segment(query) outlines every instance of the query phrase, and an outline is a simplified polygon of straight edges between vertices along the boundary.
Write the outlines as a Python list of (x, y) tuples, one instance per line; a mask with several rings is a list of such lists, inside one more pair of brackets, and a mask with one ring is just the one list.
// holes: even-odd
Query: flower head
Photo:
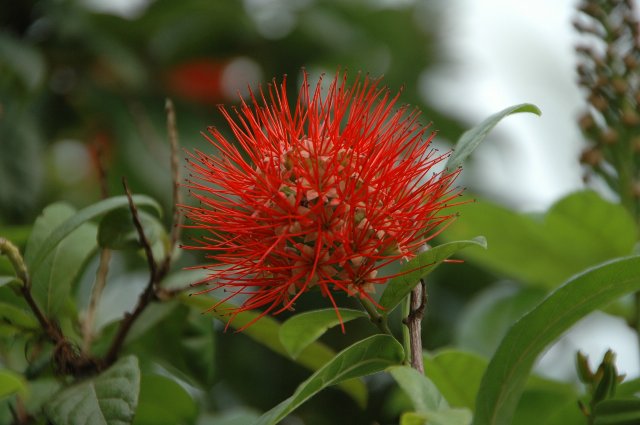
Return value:
[(229, 139), (215, 128), (210, 128), (209, 142), (218, 149), (217, 155), (195, 150), (190, 156), (191, 179), (188, 184), (194, 197), (201, 201), (198, 207), (184, 207), (193, 226), (205, 231), (205, 236), (187, 249), (206, 250), (212, 263), (210, 276), (198, 284), (209, 285), (202, 292), (224, 287), (230, 294), (227, 299), (242, 293), (247, 297), (235, 312), (264, 307), (263, 314), (276, 314), (291, 308), (300, 295), (316, 287), (336, 306), (333, 294), (338, 291), (370, 299), (375, 285), (385, 283), (387, 278), (377, 274), (380, 268), (396, 260), (408, 259), (433, 236), (451, 216), (440, 214), (449, 201), (460, 192), (451, 186), (459, 170), (434, 172), (433, 167), (447, 157), (428, 147), (433, 134), (425, 137), (426, 129), (417, 123), (418, 112), (403, 106), (395, 109), (399, 94), (394, 95), (367, 77), (348, 87), (345, 75), (337, 74), (324, 94), (321, 80), (312, 91), (305, 75), (299, 96), (294, 104), (289, 104), (285, 80), (243, 100), (233, 117), (223, 106), (221, 110), (231, 129), (234, 138)]

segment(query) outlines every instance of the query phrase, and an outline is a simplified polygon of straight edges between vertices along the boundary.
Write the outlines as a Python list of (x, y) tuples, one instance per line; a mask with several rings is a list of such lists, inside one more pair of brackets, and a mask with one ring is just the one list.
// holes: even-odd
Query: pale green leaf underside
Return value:
[(526, 112), (533, 113), (537, 115), (541, 115), (539, 108), (532, 104), (524, 103), (509, 107), (492, 115), (476, 126), (470, 129), (463, 134), (455, 145), (455, 149), (447, 162), (446, 166), (449, 170), (453, 170), (461, 166), (464, 161), (478, 146), (486, 137), (491, 130), (504, 118), (509, 115), (517, 113)]
[(279, 333), (280, 341), (291, 357), (295, 359), (309, 344), (315, 341), (325, 333), (330, 328), (354, 319), (368, 316), (363, 311), (350, 309), (321, 309), (297, 314), (287, 320), (281, 325)]

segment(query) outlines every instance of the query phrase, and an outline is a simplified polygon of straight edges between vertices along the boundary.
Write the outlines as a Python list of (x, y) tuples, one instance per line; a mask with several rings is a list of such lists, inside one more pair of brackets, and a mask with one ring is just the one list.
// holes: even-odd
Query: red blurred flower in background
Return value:
[(197, 150), (190, 154), (191, 177), (188, 186), (201, 205), (185, 208), (193, 227), (204, 230), (204, 236), (186, 249), (205, 250), (211, 262), (211, 276), (197, 285), (210, 285), (201, 293), (224, 287), (230, 294), (225, 300), (241, 293), (247, 296), (235, 312), (264, 307), (262, 314), (276, 314), (290, 308), (301, 294), (317, 287), (336, 306), (332, 293), (339, 291), (370, 299), (375, 285), (385, 283), (388, 277), (379, 276), (378, 270), (393, 261), (411, 258), (415, 252), (437, 233), (452, 215), (440, 213), (460, 191), (451, 186), (459, 170), (434, 172), (434, 166), (447, 158), (428, 147), (433, 134), (425, 137), (426, 129), (417, 123), (419, 112), (395, 107), (399, 94), (393, 95), (376, 80), (358, 78), (354, 85), (347, 86), (346, 75), (337, 74), (324, 95), (321, 79), (312, 91), (305, 74), (299, 97), (293, 105), (288, 102), (286, 80), (242, 102), (234, 117), (222, 106), (221, 111), (231, 127), (234, 139), (229, 139), (216, 129), (210, 127), (208, 140), (219, 152), (207, 153)]

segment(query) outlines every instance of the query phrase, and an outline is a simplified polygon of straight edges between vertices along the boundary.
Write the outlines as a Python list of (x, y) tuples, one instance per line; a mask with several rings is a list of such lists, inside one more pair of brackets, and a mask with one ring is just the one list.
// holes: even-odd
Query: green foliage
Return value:
[(339, 353), (329, 362), (321, 368), (308, 379), (299, 385), (293, 395), (266, 413), (257, 421), (255, 425), (272, 425), (276, 424), (299, 406), (321, 390), (329, 386), (334, 385), (349, 379), (369, 375), (382, 370), (392, 365), (400, 363), (404, 357), (402, 346), (392, 337), (385, 335), (375, 335), (356, 343)]
[[(214, 297), (180, 297), (184, 303), (201, 312), (205, 311), (228, 326), (237, 329), (242, 329), (251, 322), (251, 326), (243, 330), (243, 334), (251, 338), (279, 354), (289, 357), (289, 353), (280, 340), (281, 326), (276, 320), (266, 316), (257, 321), (260, 314), (249, 310), (232, 316), (228, 313), (233, 309), (233, 305), (226, 303), (219, 303)], [(322, 367), (335, 358), (335, 352), (325, 345), (318, 342), (312, 342), (295, 358), (296, 362), (311, 370), (316, 370)], [(367, 396), (366, 388), (360, 380), (348, 380), (338, 383), (340, 388), (352, 397), (361, 406), (365, 404)], [(219, 304), (216, 309), (210, 309), (215, 304)]]
[(137, 359), (133, 356), (126, 356), (106, 371), (96, 377), (85, 380), (63, 390), (45, 405), (45, 412), (49, 420), (55, 425), (114, 425), (131, 423), (135, 415), (138, 402), (140, 387), (140, 372)]
[(34, 224), (32, 232), (25, 249), (25, 260), (32, 273), (31, 282), (33, 296), (48, 317), (56, 317), (64, 306), (70, 296), (72, 285), (79, 275), (84, 265), (92, 255), (96, 248), (96, 239), (97, 227), (90, 223), (79, 223), (68, 231), (57, 243), (51, 244), (51, 248), (43, 258), (41, 264), (36, 263), (36, 259), (46, 239), (50, 237), (55, 230), (76, 216), (75, 208), (63, 203), (56, 203), (45, 208)]
[(187, 424), (194, 423), (196, 417), (198, 412), (197, 405), (191, 396), (174, 380), (163, 376), (150, 374), (143, 374), (141, 378), (139, 399), (133, 425), (164, 425)]
[(21, 375), (15, 373), (9, 370), (4, 369), (0, 369), (0, 400), (4, 399), (16, 393), (20, 393), (23, 395), (27, 394), (27, 387), (26, 383), (24, 379)]
[(282, 324), (279, 333), (280, 340), (290, 356), (294, 359), (311, 343), (315, 341), (325, 333), (330, 328), (357, 318), (366, 317), (366, 313), (360, 310), (344, 309), (340, 309), (337, 311), (333, 309), (324, 309), (322, 310), (315, 310), (298, 314), (290, 318)]
[(472, 153), (487, 136), (496, 125), (504, 118), (512, 114), (526, 112), (532, 113), (540, 116), (541, 112), (537, 106), (525, 103), (506, 108), (492, 115), (476, 126), (466, 131), (457, 142), (454, 151), (447, 161), (446, 166), (448, 169), (453, 170), (461, 166), (466, 158)]
[[(42, 235), (38, 231), (32, 233), (37, 240), (30, 239), (29, 244), (34, 246), (30, 250), (28, 247), (25, 255), (25, 259), (32, 273), (37, 272), (44, 260), (52, 253), (62, 240), (69, 236), (72, 232), (85, 223), (99, 216), (116, 209), (128, 206), (128, 202), (127, 197), (123, 195), (102, 200), (83, 209), (72, 215), (63, 213), (59, 217), (57, 213), (50, 226), (55, 226), (55, 228), (51, 228)], [(145, 206), (153, 208), (160, 214), (161, 209), (158, 203), (150, 197), (143, 195), (133, 195), (133, 202), (139, 207)], [(67, 215), (63, 219), (62, 215)]]
[(640, 257), (630, 257), (609, 262), (589, 270), (575, 277), (559, 288), (512, 327), (499, 346), (484, 375), (477, 397), (474, 425), (495, 425), (510, 424), (519, 399), (534, 362), (541, 353), (566, 330), (587, 314), (626, 294), (640, 290), (640, 276), (637, 272), (640, 268)]
[(640, 423), (640, 399), (636, 398), (631, 398), (629, 399), (613, 399), (600, 402), (596, 407), (594, 413), (595, 418), (594, 425), (632, 425)]
[(475, 400), (482, 376), (488, 363), (486, 359), (472, 353), (449, 349), (439, 352), (434, 355), (424, 354), (425, 374), (433, 383), (451, 406), (456, 407), (463, 407), (473, 411), (475, 407)]
[(402, 389), (410, 398), (416, 412), (409, 412), (402, 414), (400, 424), (465, 425), (471, 424), (471, 412), (467, 409), (451, 409), (445, 399), (443, 398), (438, 389), (431, 380), (408, 366), (394, 366), (389, 369), (390, 373)]
[(539, 217), (518, 213), (484, 200), (460, 206), (458, 211), (465, 220), (458, 220), (442, 234), (448, 240), (459, 240), (481, 232), (490, 242), (491, 250), (470, 250), (464, 254), (466, 258), (503, 275), (515, 278), (525, 283), (551, 289), (556, 287), (571, 276), (593, 265), (613, 258), (630, 255), (636, 241), (637, 227), (630, 215), (622, 206), (604, 200), (591, 190), (571, 194), (555, 203), (543, 217)]
[(459, 251), (470, 246), (478, 246), (486, 248), (486, 240), (482, 237), (478, 237), (474, 239), (458, 241), (440, 245), (430, 249), (423, 253), (419, 254), (402, 266), (397, 275), (388, 282), (382, 295), (379, 302), (383, 312), (387, 314), (394, 310), (419, 282), (423, 278), (434, 270), (440, 264)]

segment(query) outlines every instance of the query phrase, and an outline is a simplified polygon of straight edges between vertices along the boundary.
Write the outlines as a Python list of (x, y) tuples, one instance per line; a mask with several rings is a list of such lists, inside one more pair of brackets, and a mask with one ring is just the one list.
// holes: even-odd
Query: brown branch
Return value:
[(424, 374), (423, 354), (422, 345), (422, 330), (421, 326), (426, 304), (426, 285), (422, 278), (419, 284), (412, 289), (410, 296), (410, 312), (406, 320), (406, 324), (409, 330), (411, 353), (411, 367)]
[(46, 336), (54, 346), (53, 364), (57, 372), (64, 374), (71, 374), (75, 376), (82, 375), (96, 370), (100, 367), (94, 359), (79, 354), (76, 348), (64, 335), (62, 331), (56, 323), (48, 318), (41, 309), (34, 298), (31, 292), (31, 283), (29, 274), (23, 259), (16, 246), (4, 238), (0, 238), (0, 254), (7, 256), (12, 264), (18, 278), (22, 283), (20, 286), (20, 292), (43, 330)]
[(150, 243), (144, 232), (144, 229), (139, 216), (137, 207), (134, 202), (126, 180), (123, 176), (122, 182), (128, 201), (133, 223), (138, 235), (140, 244), (141, 244), (144, 250), (151, 276), (151, 282), (156, 282), (156, 277), (158, 273), (158, 267), (153, 255), (152, 248)]
[(108, 351), (104, 358), (104, 362), (107, 367), (116, 361), (128, 333), (136, 320), (151, 302), (157, 298), (155, 288), (162, 277), (159, 273), (157, 265), (154, 259), (151, 246), (146, 236), (138, 214), (138, 210), (133, 200), (125, 178), (122, 179), (125, 192), (128, 200), (133, 222), (138, 234), (139, 240), (145, 252), (150, 273), (148, 284), (139, 297), (138, 302), (132, 313), (127, 312), (121, 322), (116, 334)]

